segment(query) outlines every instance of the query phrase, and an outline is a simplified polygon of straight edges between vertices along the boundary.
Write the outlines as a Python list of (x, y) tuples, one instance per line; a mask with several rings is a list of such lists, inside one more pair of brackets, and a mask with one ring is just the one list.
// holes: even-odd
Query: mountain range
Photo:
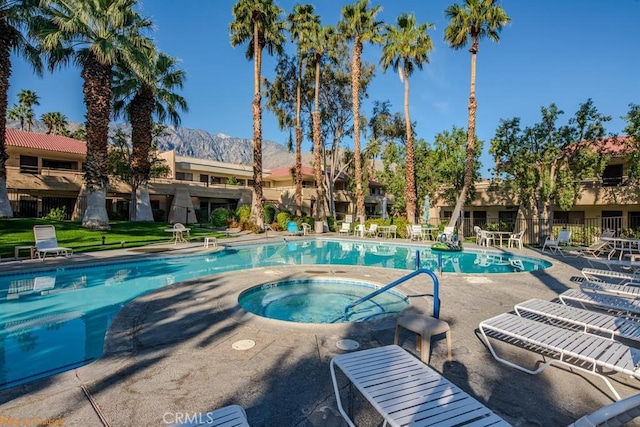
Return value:
[[(157, 143), (160, 151), (175, 150), (178, 155), (236, 164), (252, 165), (253, 153), (253, 139), (232, 137), (221, 133), (215, 135), (203, 130), (169, 126), (165, 130), (166, 135), (158, 138)], [(270, 140), (263, 140), (263, 169), (270, 169), (291, 166), (295, 163), (295, 153), (288, 150), (286, 146)], [(112, 131), (120, 129), (130, 136), (131, 125), (124, 123), (110, 125)], [(32, 132), (41, 133), (46, 133), (46, 126), (41, 122), (35, 121), (31, 128)], [(303, 153), (302, 165), (310, 165), (314, 159), (312, 153)], [(20, 129), (20, 123), (15, 120), (7, 120), (7, 127), (13, 129)], [(83, 126), (76, 122), (69, 122), (67, 127), (71, 132)]]

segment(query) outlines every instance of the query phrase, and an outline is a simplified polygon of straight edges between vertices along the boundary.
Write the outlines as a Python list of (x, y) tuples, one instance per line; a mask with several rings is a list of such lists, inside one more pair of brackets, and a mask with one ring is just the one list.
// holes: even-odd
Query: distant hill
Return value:
[[(175, 149), (178, 154), (185, 156), (237, 164), (252, 165), (252, 140), (245, 138), (237, 138), (221, 134), (213, 135), (203, 130), (185, 128), (181, 127), (175, 128), (171, 126), (166, 129), (168, 135), (159, 139), (158, 146), (161, 151), (166, 151)], [(284, 145), (268, 140), (263, 140), (263, 168), (270, 169), (286, 166), (293, 165), (295, 161), (295, 153), (289, 151)], [(126, 133), (130, 135), (131, 128), (129, 124), (120, 123), (111, 126), (112, 130), (121, 129)], [(46, 126), (40, 122), (33, 122), (32, 131), (39, 133), (46, 133)], [(303, 164), (307, 165), (311, 164), (313, 157), (312, 153), (303, 153)], [(19, 121), (8, 120), (7, 127), (14, 129), (20, 129)], [(73, 130), (81, 127), (81, 123), (69, 122), (68, 129)]]

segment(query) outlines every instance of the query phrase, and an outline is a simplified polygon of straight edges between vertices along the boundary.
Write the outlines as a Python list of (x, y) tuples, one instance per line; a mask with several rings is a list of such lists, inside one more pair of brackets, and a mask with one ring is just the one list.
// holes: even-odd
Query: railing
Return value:
[(440, 303), (439, 294), (439, 282), (437, 277), (434, 272), (428, 269), (418, 269), (403, 277), (369, 294), (346, 306), (344, 312), (344, 318), (348, 321), (348, 314), (349, 310), (362, 303), (412, 278), (421, 274), (426, 274), (430, 276), (434, 282), (433, 303), (433, 318), (439, 318)]

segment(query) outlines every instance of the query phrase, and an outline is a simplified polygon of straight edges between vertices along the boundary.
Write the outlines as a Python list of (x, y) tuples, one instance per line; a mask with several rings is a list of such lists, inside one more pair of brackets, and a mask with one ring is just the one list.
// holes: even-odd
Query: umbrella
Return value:
[(383, 198), (382, 203), (382, 219), (383, 221), (386, 220), (387, 216), (387, 199), (386, 194)]
[(430, 199), (428, 195), (426, 195), (425, 198), (424, 203), (423, 218), (422, 218), (424, 223), (425, 223), (429, 222), (430, 218)]

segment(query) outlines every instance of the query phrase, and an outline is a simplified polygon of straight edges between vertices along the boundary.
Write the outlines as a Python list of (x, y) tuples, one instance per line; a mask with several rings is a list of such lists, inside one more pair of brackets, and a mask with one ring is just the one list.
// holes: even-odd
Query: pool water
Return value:
[(238, 299), (240, 306), (247, 311), (266, 318), (302, 323), (319, 323), (323, 324), (367, 321), (381, 318), (401, 312), (408, 304), (407, 297), (393, 290), (386, 291), (360, 304), (349, 311), (347, 319), (345, 315), (345, 308), (350, 304), (378, 289), (375, 285), (360, 281), (340, 279), (315, 279), (307, 279), (289, 280), (255, 286), (241, 293)]
[(50, 270), (0, 275), (0, 389), (45, 377), (88, 363), (102, 355), (105, 334), (113, 318), (125, 304), (139, 296), (156, 289), (190, 279), (225, 272), (257, 267), (281, 266), (294, 264), (357, 265), (414, 270), (415, 266), (415, 255), (418, 250), (422, 267), (436, 270), (441, 266), (443, 272), (488, 273), (530, 271), (546, 268), (552, 264), (538, 259), (513, 256), (501, 253), (469, 252), (442, 255), (440, 259), (424, 246), (398, 245), (337, 241), (318, 239), (282, 243), (240, 246), (213, 254), (158, 258), (125, 262), (103, 263), (90, 266), (74, 266)]

